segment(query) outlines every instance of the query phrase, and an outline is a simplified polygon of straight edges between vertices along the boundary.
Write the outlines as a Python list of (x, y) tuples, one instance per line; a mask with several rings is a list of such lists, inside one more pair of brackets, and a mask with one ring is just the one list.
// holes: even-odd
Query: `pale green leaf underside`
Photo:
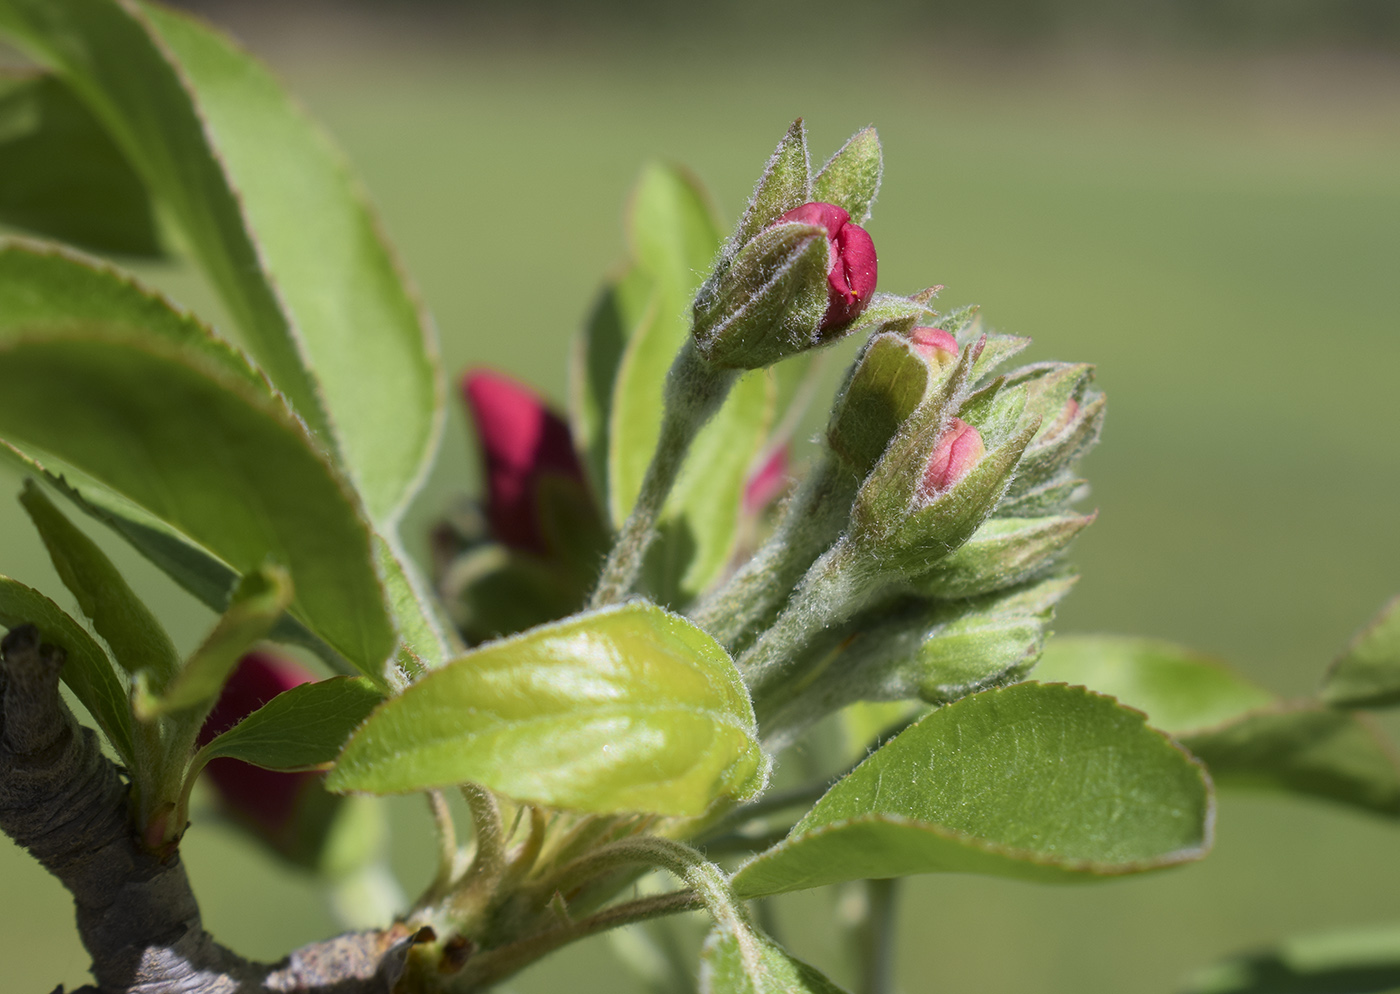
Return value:
[(127, 341), (98, 338), (94, 327), (81, 338), (0, 339), (0, 438), (56, 454), (208, 549), (240, 574), (250, 572), (269, 560), (287, 567), (297, 592), (291, 613), (365, 673), (379, 678), (396, 641), (372, 558), (370, 534), (344, 481), (309, 445), (301, 427), (283, 410), (235, 378), (215, 377), (153, 339), (144, 348)]
[(131, 717), (126, 688), (106, 653), (85, 629), (52, 601), (41, 593), (9, 577), (0, 576), (0, 624), (9, 629), (28, 623), (36, 624), (43, 640), (65, 649), (67, 657), (61, 676), (82, 705), (88, 710), (117, 753), (131, 769), (135, 763)]
[(347, 746), (327, 782), (333, 790), (396, 793), (473, 781), (523, 801), (594, 812), (642, 811), (676, 815), (699, 815), (717, 796), (748, 797), (761, 786), (765, 763), (754, 737), (753, 716), (743, 684), (727, 654), (702, 631), (651, 604), (636, 602), (545, 626), (479, 648), (434, 671), (379, 708)]
[(333, 760), (351, 734), (384, 698), (366, 678), (335, 677), (302, 685), (281, 693), (236, 725), (216, 737), (202, 750), (199, 759), (201, 763), (219, 757), (230, 757), (269, 769), (282, 770), (308, 769), (325, 765)]
[(751, 935), (744, 938), (750, 945), (752, 962), (746, 965), (739, 937), (731, 930), (716, 928), (707, 938), (701, 954), (700, 979), (700, 994), (844, 994), (843, 990), (811, 966), (791, 956), (776, 943), (762, 935)]
[(780, 843), (740, 868), (733, 881), (737, 894), (752, 897), (856, 879), (892, 877), (925, 872), (968, 872), (1060, 883), (1149, 870), (1201, 858), (1209, 847), (1213, 800), (1203, 769), (1169, 739), (1146, 726), (1140, 714), (1081, 688), (1026, 683), (976, 694), (932, 712), (884, 746), (829, 791)]

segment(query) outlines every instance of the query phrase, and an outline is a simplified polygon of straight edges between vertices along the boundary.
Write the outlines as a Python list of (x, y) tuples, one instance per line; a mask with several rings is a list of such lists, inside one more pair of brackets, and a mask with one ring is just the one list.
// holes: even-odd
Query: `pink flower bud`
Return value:
[(820, 323), (822, 330), (850, 322), (864, 310), (875, 290), (877, 279), (877, 258), (871, 237), (863, 228), (850, 222), (848, 213), (841, 207), (829, 203), (811, 202), (790, 210), (781, 216), (779, 222), (795, 222), (820, 226), (827, 231), (829, 267), (828, 271), (829, 301), (827, 310)]
[(768, 459), (748, 479), (744, 492), (743, 505), (745, 513), (752, 516), (758, 515), (783, 493), (789, 483), (789, 447), (785, 444), (774, 449)]
[[(313, 772), (282, 772), (264, 769), (236, 759), (222, 757), (211, 760), (204, 771), (227, 809), (240, 820), (250, 824), (275, 845), (284, 841), (293, 828), (293, 821), (302, 792), (315, 781), (318, 774)], [(315, 676), (295, 662), (263, 652), (253, 652), (242, 657), (201, 729), (196, 744), (203, 746), (284, 691), (314, 680)]]
[(546, 551), (538, 517), (536, 492), (541, 476), (554, 473), (583, 482), (584, 473), (573, 445), (569, 427), (563, 418), (551, 411), (534, 391), (510, 377), (487, 371), (472, 371), (463, 378), (462, 388), (482, 449), (487, 488), (487, 516), (494, 538), (510, 547), (541, 553)]
[(930, 497), (936, 496), (947, 490), (964, 477), (967, 473), (985, 453), (985, 446), (977, 429), (955, 417), (938, 441), (930, 458), (923, 481), (923, 490)]
[(1068, 428), (1077, 416), (1081, 407), (1075, 399), (1071, 398), (1066, 403), (1056, 421), (1044, 432), (1044, 439), (1048, 440), (1056, 437)]
[(944, 329), (920, 326), (912, 329), (909, 333), (909, 338), (916, 351), (926, 359), (941, 368), (956, 362), (959, 350), (956, 339)]

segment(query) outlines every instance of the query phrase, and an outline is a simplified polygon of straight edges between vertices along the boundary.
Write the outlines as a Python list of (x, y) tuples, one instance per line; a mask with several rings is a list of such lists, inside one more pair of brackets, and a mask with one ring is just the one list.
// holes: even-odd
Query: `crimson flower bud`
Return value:
[(923, 490), (930, 497), (936, 496), (958, 483), (985, 453), (984, 443), (976, 428), (954, 417), (932, 452), (923, 480)]
[(953, 335), (941, 328), (918, 326), (909, 331), (909, 339), (918, 353), (939, 368), (946, 367), (956, 362), (960, 350)]
[(486, 513), (494, 539), (509, 547), (544, 554), (547, 548), (540, 524), (537, 490), (541, 477), (552, 474), (584, 482), (584, 472), (572, 442), (570, 430), (563, 418), (551, 411), (534, 391), (510, 377), (487, 371), (471, 371), (462, 379), (462, 388), (482, 449), (487, 488)]
[(811, 202), (788, 211), (779, 218), (779, 222), (802, 223), (821, 227), (826, 231), (828, 242), (828, 307), (820, 323), (822, 330), (848, 323), (860, 314), (869, 302), (877, 284), (877, 260), (872, 238), (862, 227), (850, 222), (848, 211), (831, 203)]
[[(283, 772), (264, 769), (234, 758), (220, 757), (208, 762), (205, 772), (225, 806), (235, 817), (251, 826), (275, 846), (288, 845), (298, 805), (304, 790), (313, 784), (319, 774), (312, 772)], [(251, 652), (242, 657), (201, 729), (197, 742), (201, 747), (283, 692), (314, 680), (314, 675), (294, 662), (265, 652)]]
[(790, 458), (788, 445), (784, 444), (776, 448), (760, 467), (750, 476), (746, 484), (743, 497), (743, 505), (745, 513), (756, 516), (761, 513), (782, 494), (789, 484)]

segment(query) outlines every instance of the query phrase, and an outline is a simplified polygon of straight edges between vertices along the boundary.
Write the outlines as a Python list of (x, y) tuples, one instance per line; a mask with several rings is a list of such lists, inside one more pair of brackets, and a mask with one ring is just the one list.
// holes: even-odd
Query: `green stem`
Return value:
[(458, 858), (458, 846), (455, 823), (446, 798), (442, 791), (427, 791), (426, 796), (437, 833), (438, 843), (438, 869), (427, 893), (433, 901), (447, 892), (455, 878)]
[(701, 359), (688, 336), (667, 375), (664, 412), (658, 442), (634, 505), (611, 550), (589, 604), (594, 609), (622, 601), (630, 594), (641, 571), (647, 550), (656, 537), (656, 526), (665, 503), (679, 474), (690, 446), (699, 432), (720, 407), (737, 377), (737, 371), (712, 367)]
[(858, 968), (857, 994), (895, 994), (895, 938), (896, 910), (899, 880), (894, 878), (862, 881), (866, 897), (864, 914), (852, 930), (856, 945)]
[(468, 805), (473, 821), (476, 849), (472, 862), (461, 882), (453, 891), (450, 901), (453, 913), (465, 922), (471, 922), (485, 913), (507, 868), (504, 826), (495, 796), (486, 788), (470, 783), (465, 783), (459, 788)]

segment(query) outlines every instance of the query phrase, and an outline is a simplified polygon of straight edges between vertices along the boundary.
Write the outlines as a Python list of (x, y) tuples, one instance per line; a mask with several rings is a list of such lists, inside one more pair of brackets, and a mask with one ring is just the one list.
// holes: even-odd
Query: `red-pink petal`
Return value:
[(955, 337), (944, 329), (920, 326), (912, 329), (909, 334), (909, 339), (917, 351), (926, 358), (940, 365), (946, 365), (956, 359), (959, 349)]
[(955, 417), (936, 445), (928, 463), (923, 482), (923, 489), (928, 496), (935, 496), (947, 490), (965, 476), (986, 451), (980, 435), (974, 427)]
[(743, 501), (745, 513), (752, 515), (757, 515), (782, 494), (789, 484), (789, 446), (783, 445), (775, 449), (761, 467), (750, 476), (745, 488)]
[(822, 202), (811, 202), (790, 210), (780, 217), (779, 222), (792, 222), (816, 225), (825, 229), (828, 237), (829, 263), (828, 273), (829, 295), (828, 307), (819, 326), (824, 329), (848, 323), (863, 311), (874, 292), (877, 281), (877, 259), (872, 239), (865, 229), (850, 222), (848, 212), (836, 205)]

